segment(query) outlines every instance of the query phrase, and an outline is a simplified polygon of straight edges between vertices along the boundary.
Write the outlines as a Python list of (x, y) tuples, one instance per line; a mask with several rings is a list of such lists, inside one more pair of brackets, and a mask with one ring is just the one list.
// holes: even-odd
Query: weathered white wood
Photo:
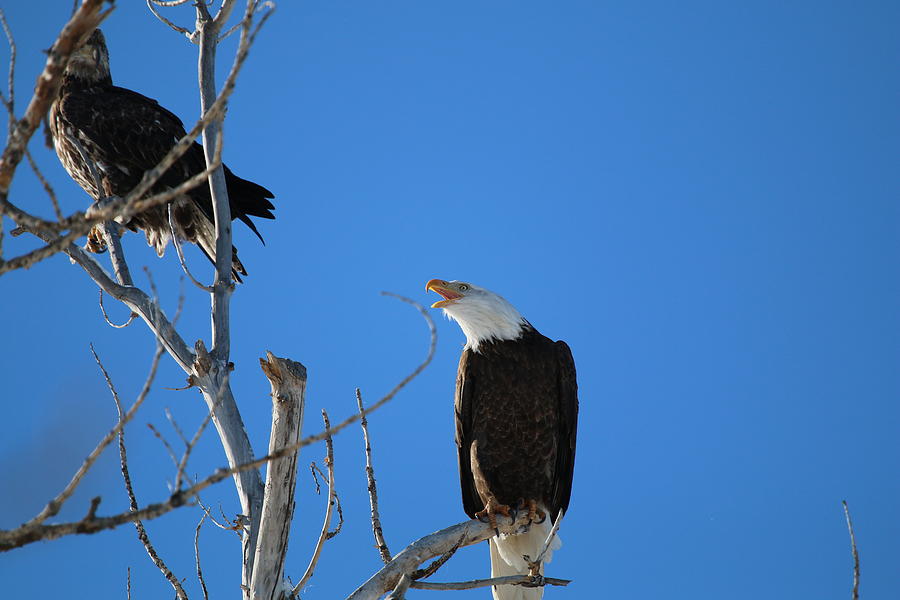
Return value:
[[(414, 542), (398, 554), (385, 566), (349, 596), (347, 600), (376, 600), (389, 591), (395, 589), (403, 575), (411, 575), (423, 562), (446, 553), (459, 543), (459, 547), (467, 546), (486, 540), (495, 534), (489, 524), (476, 520), (470, 520), (428, 535)], [(521, 511), (515, 523), (497, 524), (501, 533), (512, 533), (527, 525), (528, 521), (527, 511)], [(499, 521), (508, 521), (504, 517)]]
[[(282, 581), (289, 534), (294, 510), (294, 499), (299, 449), (286, 457), (268, 463), (265, 489), (250, 587), (250, 599), (255, 600), (279, 600), (284, 597)], [(272, 399), (272, 423), (269, 446), (269, 453), (299, 442), (303, 419), (307, 376), (306, 369), (302, 364), (288, 359), (276, 357), (267, 351), (267, 359), (260, 359), (261, 368), (270, 382)]]

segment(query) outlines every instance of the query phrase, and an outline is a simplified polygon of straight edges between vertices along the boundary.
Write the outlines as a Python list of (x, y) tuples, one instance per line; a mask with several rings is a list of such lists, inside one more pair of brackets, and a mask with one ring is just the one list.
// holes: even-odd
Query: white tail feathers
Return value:
[[(552, 528), (549, 516), (541, 523), (533, 523), (527, 532), (514, 535), (502, 535), (490, 539), (491, 577), (498, 577), (527, 574), (529, 569), (528, 564), (522, 555), (527, 555), (533, 560), (538, 557)], [(522, 586), (504, 585), (492, 587), (494, 600), (541, 600), (544, 588), (527, 588)], [(562, 544), (559, 536), (555, 535), (541, 563), (550, 563), (553, 551), (559, 549)], [(547, 514), (546, 508), (540, 507)], [(540, 572), (543, 573), (543, 565)]]

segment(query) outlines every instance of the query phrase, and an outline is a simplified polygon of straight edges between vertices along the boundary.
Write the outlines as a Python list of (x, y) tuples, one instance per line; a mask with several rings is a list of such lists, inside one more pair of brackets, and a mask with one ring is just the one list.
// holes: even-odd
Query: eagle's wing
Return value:
[(478, 360), (478, 356), (467, 348), (462, 353), (459, 364), (454, 406), (460, 482), (464, 511), (471, 518), (475, 518), (475, 513), (483, 509), (483, 504), (475, 488), (474, 478), (471, 465), (472, 424), (473, 404), (476, 400), (475, 389), (477, 383), (474, 372), (469, 363)]
[[(145, 171), (156, 166), (172, 147), (186, 133), (179, 118), (152, 99), (125, 88), (111, 87), (99, 93), (68, 98), (61, 107), (67, 119), (77, 130), (77, 134), (91, 156), (104, 169), (106, 177), (113, 177), (121, 184), (139, 181)], [(205, 169), (202, 147), (195, 143), (159, 181), (166, 186), (176, 186), (193, 174)]]
[(558, 396), (559, 424), (557, 456), (552, 498), (551, 516), (554, 521), (560, 509), (567, 511), (571, 492), (575, 455), (578, 406), (576, 372), (574, 361), (570, 348), (564, 341), (556, 341), (558, 361)]

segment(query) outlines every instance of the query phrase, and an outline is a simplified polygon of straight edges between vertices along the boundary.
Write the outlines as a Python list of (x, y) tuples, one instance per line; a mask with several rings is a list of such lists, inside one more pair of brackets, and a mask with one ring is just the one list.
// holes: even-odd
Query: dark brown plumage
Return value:
[[(543, 573), (543, 565), (561, 545), (559, 537), (551, 534), (551, 526), (568, 507), (572, 488), (578, 409), (576, 370), (571, 352), (566, 342), (553, 341), (539, 333), (508, 301), (492, 291), (466, 282), (431, 279), (425, 288), (444, 297), (433, 305), (459, 324), (467, 339), (458, 368), (455, 398), (455, 424), (463, 507), (470, 518), (483, 518), (496, 528), (498, 514), (513, 517), (516, 510), (527, 510), (530, 526), (511, 535), (499, 535), (490, 539), (491, 577)], [(543, 589), (514, 586), (492, 586), (494, 600), (541, 600)]]
[(570, 498), (576, 441), (577, 391), (575, 365), (568, 345), (563, 341), (554, 342), (529, 326), (518, 339), (482, 342), (478, 351), (464, 350), (459, 363), (455, 401), (456, 435), (463, 504), (466, 514), (473, 518), (484, 508), (491, 494), (499, 503), (515, 507), (523, 500), (536, 500), (549, 510), (551, 520), (555, 520), (560, 509), (567, 510)]
[[(124, 196), (140, 181), (145, 171), (154, 168), (185, 133), (181, 120), (154, 100), (131, 90), (114, 86), (110, 74), (108, 53), (102, 33), (97, 29), (73, 55), (65, 73), (59, 96), (51, 108), (49, 123), (56, 151), (64, 167), (80, 186), (96, 200), (113, 195)], [(201, 184), (172, 202), (175, 230), (179, 238), (197, 244), (210, 261), (215, 262), (215, 237), (212, 201), (208, 184)], [(250, 216), (273, 219), (272, 193), (262, 186), (236, 176), (225, 165), (224, 170), (232, 217), (241, 220), (263, 241)], [(171, 236), (166, 205), (161, 205), (139, 213), (123, 224), (133, 231), (144, 230), (148, 242), (161, 257)], [(160, 179), (149, 193), (158, 193), (176, 186), (206, 168), (202, 145), (195, 143)], [(88, 166), (71, 138), (75, 138), (96, 167), (102, 180), (102, 189), (98, 189)], [(233, 272), (236, 279), (247, 272), (233, 248)]]

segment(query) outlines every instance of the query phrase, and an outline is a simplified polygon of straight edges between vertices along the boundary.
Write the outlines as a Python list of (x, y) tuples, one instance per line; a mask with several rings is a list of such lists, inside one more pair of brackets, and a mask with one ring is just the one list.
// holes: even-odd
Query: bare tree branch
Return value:
[[(329, 536), (329, 529), (336, 498), (334, 475), (334, 456), (332, 439), (329, 435), (326, 439), (326, 455), (325, 462), (328, 473), (328, 492), (326, 510), (323, 524), (311, 558), (306, 570), (300, 580), (292, 590), (290, 595), (291, 599), (296, 598), (300, 591), (312, 576), (319, 559), (322, 549), (326, 540), (334, 536)], [(325, 430), (330, 429), (330, 422), (326, 411), (322, 408), (322, 414)]]
[[(182, 506), (199, 492), (229, 476), (246, 471), (252, 472), (267, 462), (287, 456), (299, 449), (322, 440), (337, 433), (365, 415), (372, 413), (390, 400), (431, 362), (436, 344), (436, 329), (431, 318), (419, 304), (409, 299), (397, 296), (405, 301), (414, 305), (424, 317), (429, 326), (431, 337), (428, 355), (422, 363), (387, 394), (361, 414), (353, 414), (337, 425), (317, 434), (309, 436), (260, 458), (235, 464), (228, 468), (220, 468), (206, 478), (184, 490), (177, 490), (165, 501), (149, 505), (136, 512), (128, 512), (100, 518), (92, 516), (79, 521), (50, 525), (41, 525), (45, 520), (57, 513), (62, 502), (70, 496), (77, 482), (47, 506), (38, 517), (18, 528), (11, 530), (0, 530), (0, 553), (38, 541), (54, 539), (68, 535), (93, 533), (139, 519), (145, 520), (155, 518)], [(112, 290), (121, 287), (110, 279), (103, 269), (80, 248), (72, 245), (66, 251), (74, 260), (87, 269)], [(95, 452), (97, 455), (118, 433), (119, 424), (108, 435)], [(461, 534), (461, 530), (455, 533), (456, 537), (442, 550), (423, 559), (443, 554)], [(137, 291), (146, 298), (146, 294), (135, 288), (121, 288), (130, 291)], [(133, 406), (126, 418), (136, 410)], [(75, 476), (80, 480), (84, 473)], [(396, 563), (397, 557), (390, 564)]]
[(565, 586), (569, 584), (571, 580), (552, 578), (540, 576), (522, 575), (509, 576), (460, 582), (450, 582), (446, 583), (414, 581), (410, 587), (417, 589), (450, 591), (455, 590), (461, 590), (502, 585), (518, 585), (526, 587), (541, 587), (546, 585)]
[(50, 501), (38, 515), (18, 529), (36, 527), (57, 514), (63, 505), (72, 495), (84, 476), (92, 467), (103, 451), (134, 416), (146, 398), (149, 391), (149, 387), (155, 376), (161, 355), (157, 352), (152, 360), (150, 372), (144, 386), (135, 402), (123, 418), (119, 419), (116, 425), (97, 445), (84, 461), (68, 484), (55, 498)]
[[(174, 575), (159, 555), (149, 538), (141, 520), (136, 520), (134, 524), (140, 540), (153, 563), (174, 588), (177, 599), (187, 600), (187, 596), (179, 580)], [(127, 462), (127, 455), (124, 437), (124, 428), (120, 428), (118, 435), (118, 442), (120, 461), (120, 467), (129, 501), (132, 512), (138, 510), (138, 503), (132, 485)], [(90, 345), (91, 351), (102, 373), (116, 405), (119, 421), (123, 420), (124, 416), (122, 405), (115, 387), (107, 371), (92, 345)], [(161, 357), (163, 349), (158, 347), (156, 356)]]
[(172, 206), (172, 204), (168, 204), (168, 221), (173, 245), (175, 248), (177, 256), (183, 271), (194, 285), (202, 291), (212, 293), (212, 288), (203, 284), (193, 276), (186, 264), (183, 253), (174, 224)]
[(5, 12), (0, 8), (0, 23), (6, 36), (10, 50), (10, 54), (8, 78), (8, 98), (0, 94), (3, 103), (6, 107), (8, 112), (8, 136), (12, 134), (12, 130), (15, 123), (15, 114), (14, 110), (15, 100), (15, 85), (14, 78), (17, 54), (17, 49), (11, 29), (6, 19)]
[(564, 511), (560, 509), (552, 528), (546, 537), (543, 546), (535, 559), (531, 560), (530, 557), (525, 560), (529, 560), (530, 575), (538, 575), (541, 573), (540, 568), (544, 558), (551, 546), (553, 539), (557, 534), (561, 526), (564, 515)]
[[(71, 259), (81, 266), (102, 290), (123, 303), (140, 316), (151, 329), (158, 340), (162, 342), (168, 352), (188, 374), (193, 372), (193, 364), (195, 357), (173, 326), (172, 322), (167, 319), (159, 304), (139, 288), (119, 285), (88, 253), (70, 242), (64, 249)], [(30, 232), (46, 241), (53, 239), (54, 235), (38, 230), (30, 230)]]
[[(250, 579), (250, 598), (278, 598), (284, 577), (284, 565), (291, 523), (294, 512), (298, 454), (297, 450), (286, 455), (287, 459), (270, 463), (267, 468), (264, 499), (258, 517), (258, 536)], [(260, 358), (260, 365), (271, 385), (272, 409), (272, 424), (269, 445), (270, 453), (298, 442), (303, 422), (307, 376), (306, 368), (298, 362), (274, 356), (270, 351), (265, 359)]]
[(377, 488), (371, 454), (371, 448), (367, 420), (365, 416), (360, 389), (356, 388), (356, 395), (358, 410), (361, 416), (360, 422), (363, 433), (365, 445), (367, 487), (370, 503), (370, 511), (373, 533), (379, 553), (384, 563), (388, 564), (391, 559), (391, 554), (385, 540), (379, 514), (378, 505)]
[(59, 203), (53, 188), (43, 174), (34, 159), (31, 153), (26, 146), (24, 150), (25, 156), (33, 172), (38, 179), (50, 199), (55, 214), (58, 220), (63, 220), (64, 216), (61, 211)]
[(391, 592), (386, 598), (386, 600), (404, 600), (405, 595), (411, 584), (412, 580), (409, 575), (404, 573), (401, 577), (397, 584)]
[(177, 464), (177, 471), (174, 486), (174, 490), (180, 489), (185, 470), (190, 456), (194, 448), (205, 430), (211, 421), (221, 398), (219, 396), (214, 407), (208, 411), (206, 416), (201, 423), (190, 440), (184, 440), (185, 444), (185, 450), (180, 460)]
[(860, 564), (858, 552), (856, 544), (854, 531), (848, 505), (845, 499), (842, 503), (851, 543), (851, 548), (854, 565), (853, 570), (853, 585), (851, 595), (851, 600), (858, 600), (859, 596)]
[(459, 548), (465, 536), (461, 536), (454, 546), (452, 547), (424, 569), (418, 569), (411, 574), (411, 578), (414, 580), (420, 580), (431, 576), (445, 564), (456, 552)]
[(190, 0), (149, 0), (147, 1), (162, 7), (172, 7), (181, 5), (186, 3)]
[[(180, 26), (176, 25), (158, 12), (154, 6), (155, 3), (162, 6), (166, 6), (165, 4), (161, 4), (156, 0), (146, 0), (147, 6), (154, 16), (163, 23), (167, 25), (176, 32), (184, 35), (191, 41), (193, 37), (193, 32)], [(188, 1), (186, 0), (177, 0), (179, 4)]]
[[(174, 451), (171, 445), (156, 427), (151, 423), (147, 423), (147, 426), (158, 440), (161, 442), (173, 463), (177, 467), (178, 465), (178, 460)], [(171, 491), (175, 491), (175, 488), (173, 484)]]
[(201, 528), (206, 518), (209, 517), (209, 511), (204, 509), (204, 513), (195, 530), (194, 544), (196, 568), (196, 572), (203, 594), (204, 600), (208, 600), (208, 592), (202, 572), (199, 545), (199, 537)]
[[(446, 553), (456, 546), (463, 547), (483, 541), (496, 534), (489, 524), (476, 520), (471, 520), (447, 528), (421, 538), (396, 555), (389, 564), (385, 566), (349, 596), (347, 600), (375, 600), (385, 593), (395, 588), (403, 576), (411, 576), (422, 562)], [(518, 533), (529, 525), (528, 514), (523, 510), (514, 522), (497, 523), (501, 534)], [(413, 587), (428, 587), (424, 582), (414, 582)], [(533, 578), (529, 580), (530, 585), (538, 585)]]
[(99, 291), (99, 305), (101, 309), (102, 314), (107, 324), (114, 328), (121, 329), (129, 326), (138, 315), (132, 311), (129, 317), (125, 323), (118, 325), (112, 322), (105, 309), (103, 301), (104, 292), (101, 288)]

